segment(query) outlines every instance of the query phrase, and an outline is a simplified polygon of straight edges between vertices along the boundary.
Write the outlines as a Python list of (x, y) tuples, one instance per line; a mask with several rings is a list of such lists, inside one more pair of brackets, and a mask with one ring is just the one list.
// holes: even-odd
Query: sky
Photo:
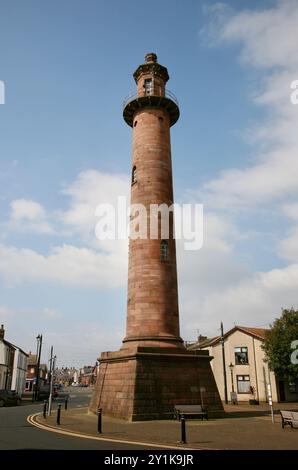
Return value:
[(98, 241), (95, 236), (95, 207), (102, 202), (114, 203), (119, 195), (129, 195), (129, 179), (131, 163), (131, 130), (122, 119), (122, 103), (128, 93), (136, 89), (132, 74), (148, 52), (156, 52), (160, 63), (167, 67), (170, 75), (168, 87), (178, 98), (181, 116), (171, 132), (175, 201), (204, 204), (204, 245), (199, 251), (185, 251), (182, 243), (177, 242), (180, 318), (182, 338), (193, 341), (198, 334), (216, 336), (222, 320), (226, 330), (237, 325), (266, 327), (280, 315), (282, 308), (298, 307), (298, 106), (291, 102), (291, 82), (298, 79), (298, 2), (294, 0), (205, 1), (153, 0), (149, 3), (142, 0), (55, 0), (40, 2), (36, 0), (0, 0), (0, 79), (5, 85), (5, 104), (0, 106), (0, 323), (5, 325), (7, 339), (28, 351), (36, 351), (36, 335), (43, 334), (43, 360), (48, 360), (49, 349), (53, 344), (59, 366), (94, 364), (101, 351), (118, 350), (125, 333), (127, 266), (127, 241)]

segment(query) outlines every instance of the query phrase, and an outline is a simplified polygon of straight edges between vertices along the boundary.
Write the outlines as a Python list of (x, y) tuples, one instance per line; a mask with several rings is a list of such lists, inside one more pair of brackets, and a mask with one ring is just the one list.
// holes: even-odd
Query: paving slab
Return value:
[[(268, 405), (261, 406), (238, 405), (234, 407), (229, 404), (226, 408), (226, 417), (221, 419), (197, 420), (187, 420), (186, 424), (187, 438), (187, 447), (194, 449), (209, 450), (213, 449), (246, 450), (298, 450), (298, 429), (288, 427), (282, 429), (280, 416), (275, 408), (275, 423), (272, 423), (270, 412)], [(87, 436), (101, 437), (111, 439), (158, 444), (169, 446), (180, 446), (181, 426), (178, 420), (163, 420), (130, 422), (120, 419), (104, 416), (102, 420), (102, 434), (97, 433), (97, 416), (88, 412), (87, 408), (77, 408), (75, 409), (62, 410), (60, 427), (56, 423), (56, 410), (54, 410), (51, 417), (43, 418), (42, 414), (37, 415), (35, 419), (38, 423), (62, 431), (77, 433)], [(298, 411), (298, 403), (282, 405), (278, 408), (289, 409)]]

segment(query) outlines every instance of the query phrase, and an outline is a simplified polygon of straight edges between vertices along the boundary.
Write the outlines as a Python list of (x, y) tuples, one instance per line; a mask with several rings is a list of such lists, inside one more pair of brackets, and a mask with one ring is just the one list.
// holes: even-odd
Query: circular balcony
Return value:
[(170, 118), (170, 126), (174, 125), (179, 118), (180, 113), (178, 101), (174, 94), (167, 90), (166, 89), (164, 96), (160, 96), (149, 93), (150, 94), (139, 95), (136, 93), (130, 93), (126, 98), (123, 103), (123, 117), (127, 124), (132, 127), (133, 125), (133, 119), (135, 114), (139, 109), (146, 108), (161, 108), (165, 109), (168, 113)]

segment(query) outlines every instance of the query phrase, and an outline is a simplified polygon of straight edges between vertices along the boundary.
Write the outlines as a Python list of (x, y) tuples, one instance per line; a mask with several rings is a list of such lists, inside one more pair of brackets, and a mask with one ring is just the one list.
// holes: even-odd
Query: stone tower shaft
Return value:
[(134, 346), (178, 346), (182, 341), (179, 334), (179, 320), (175, 240), (173, 236), (173, 213), (168, 216), (169, 228), (169, 236), (166, 240), (161, 238), (159, 217), (158, 239), (150, 239), (150, 207), (154, 204), (165, 204), (169, 208), (173, 203), (173, 193), (170, 130), (170, 126), (176, 122), (179, 116), (179, 110), (177, 100), (165, 90), (165, 84), (169, 77), (167, 69), (156, 62), (156, 55), (152, 53), (145, 56), (145, 64), (140, 65), (134, 74), (137, 87), (137, 93), (129, 96), (124, 105), (124, 119), (133, 128), (133, 143), (131, 177), (131, 204), (142, 204), (147, 210), (147, 239), (130, 239), (129, 246), (128, 293), (127, 310), (127, 330), (124, 342), (125, 347)]

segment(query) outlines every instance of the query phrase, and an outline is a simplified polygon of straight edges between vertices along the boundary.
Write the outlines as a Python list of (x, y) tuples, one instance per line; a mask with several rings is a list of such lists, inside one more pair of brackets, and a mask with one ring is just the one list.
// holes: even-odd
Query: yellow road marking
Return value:
[(27, 417), (27, 422), (34, 426), (47, 431), (69, 436), (81, 438), (85, 439), (102, 441), (119, 443), (130, 444), (149, 447), (155, 447), (165, 449), (186, 450), (190, 451), (191, 450), (208, 450), (205, 448), (196, 449), (174, 446), (168, 446), (159, 444), (142, 442), (140, 441), (133, 441), (102, 437), (95, 436), (86, 434), (82, 434), (70, 431), (66, 431), (49, 425), (44, 425), (34, 420), (37, 416), (43, 413), (36, 413)]

